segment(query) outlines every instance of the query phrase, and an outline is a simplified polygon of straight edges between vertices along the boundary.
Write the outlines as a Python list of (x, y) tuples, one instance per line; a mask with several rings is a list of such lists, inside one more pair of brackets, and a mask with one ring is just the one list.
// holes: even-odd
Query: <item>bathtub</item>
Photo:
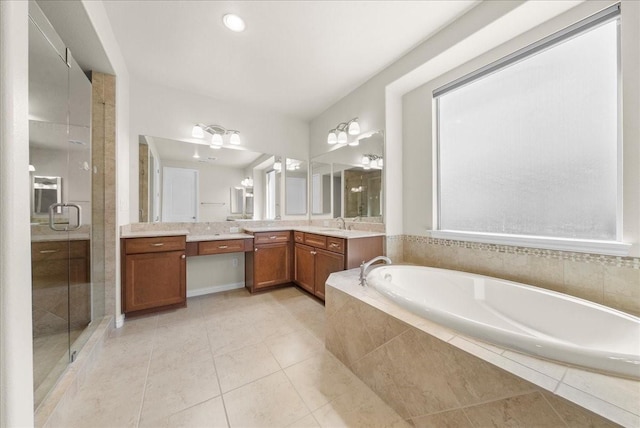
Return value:
[(510, 349), (572, 365), (640, 380), (640, 318), (597, 304), (560, 293), (509, 281), (463, 272), (418, 266), (386, 265), (374, 269), (366, 276), (367, 284), (395, 303), (420, 316), (477, 339)]

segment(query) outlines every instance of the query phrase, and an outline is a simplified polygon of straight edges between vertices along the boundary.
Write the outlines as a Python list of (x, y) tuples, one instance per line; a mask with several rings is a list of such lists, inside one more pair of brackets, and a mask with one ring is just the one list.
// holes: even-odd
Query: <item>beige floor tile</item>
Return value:
[(321, 427), (349, 427), (356, 428), (360, 427), (365, 428), (410, 427), (404, 420), (369, 389), (365, 385), (361, 383), (352, 392), (344, 394), (314, 412), (313, 415)]
[(192, 361), (183, 360), (178, 362), (172, 361), (165, 363), (164, 355), (161, 363), (150, 365), (149, 374), (147, 379), (141, 416), (141, 420), (145, 423), (165, 417), (212, 398), (221, 395), (212, 356), (207, 354), (201, 354), (194, 357)]
[(234, 389), (280, 370), (280, 366), (268, 348), (265, 344), (259, 344), (255, 345), (251, 345), (223, 355), (215, 357), (215, 362), (222, 392), (227, 392)]
[(273, 374), (225, 394), (224, 398), (225, 406), (231, 427), (279, 427), (286, 426), (295, 422), (307, 415), (309, 411), (291, 383), (281, 370)]
[(320, 426), (312, 414), (310, 414), (288, 426), (288, 428), (320, 428)]
[(270, 338), (265, 342), (282, 368), (284, 368), (324, 352), (324, 343), (305, 329), (301, 329), (281, 336)]
[(285, 369), (286, 374), (308, 407), (313, 411), (328, 403), (341, 395), (353, 393), (354, 389), (361, 383), (347, 368), (328, 352), (324, 351), (319, 355), (292, 366)]
[(147, 427), (152, 428), (210, 428), (223, 428), (228, 427), (223, 401), (221, 396), (219, 396), (191, 407), (167, 417), (152, 421), (148, 423), (141, 421), (139, 428)]

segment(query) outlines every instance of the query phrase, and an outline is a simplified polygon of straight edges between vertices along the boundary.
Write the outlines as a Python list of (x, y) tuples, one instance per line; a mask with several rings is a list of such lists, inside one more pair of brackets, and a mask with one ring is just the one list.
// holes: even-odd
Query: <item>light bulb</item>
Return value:
[(370, 163), (370, 158), (368, 156), (364, 155), (363, 156), (361, 162), (364, 166), (365, 165)]
[(347, 133), (344, 131), (340, 131), (337, 138), (337, 142), (340, 144), (346, 144), (347, 142)]
[(371, 161), (370, 166), (372, 168), (378, 168), (378, 163), (376, 159), (375, 159)]
[(204, 138), (204, 131), (200, 125), (195, 125), (192, 130), (192, 137), (197, 138)]
[(212, 146), (222, 146), (223, 144), (223, 139), (221, 134), (215, 133), (212, 135), (212, 139), (211, 142)]
[(237, 32), (241, 32), (245, 30), (246, 26), (244, 20), (237, 15), (233, 14), (227, 14), (223, 16), (223, 22), (226, 27), (232, 31)]
[(239, 133), (235, 132), (231, 135), (229, 142), (233, 145), (237, 145), (241, 144), (241, 141)]
[(29, 172), (35, 172), (36, 170), (34, 166), (35, 165), (29, 164)]
[(282, 170), (282, 165), (281, 161), (277, 160), (279, 161), (274, 162), (273, 168), (275, 168), (273, 169), (279, 172)]
[(360, 132), (360, 127), (356, 117), (351, 123), (348, 128), (348, 133), (351, 135), (358, 135)]
[(381, 158), (379, 158), (377, 162), (379, 168), (383, 168), (383, 159)]
[(330, 145), (333, 145), (337, 143), (337, 136), (334, 130), (332, 130), (328, 135), (327, 139), (327, 143)]

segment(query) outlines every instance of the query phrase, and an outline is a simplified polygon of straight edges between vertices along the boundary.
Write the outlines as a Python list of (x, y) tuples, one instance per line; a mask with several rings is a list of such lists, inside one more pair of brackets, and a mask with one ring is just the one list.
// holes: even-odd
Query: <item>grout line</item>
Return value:
[[(209, 342), (209, 350), (212, 360), (212, 362), (220, 394), (225, 415), (226, 422), (228, 427), (231, 427), (230, 421), (226, 405), (224, 394), (221, 387), (218, 371), (215, 360), (215, 356), (213, 353), (211, 341), (210, 332), (205, 328), (208, 344)], [(202, 313), (202, 317), (204, 318), (204, 313)]]
[(143, 390), (142, 394), (141, 401), (136, 424), (137, 428), (140, 424), (140, 422), (144, 406), (150, 369), (151, 361), (152, 360), (156, 344), (156, 340), (158, 325), (158, 317), (156, 314), (156, 323), (153, 330), (153, 336), (151, 350), (149, 354)]

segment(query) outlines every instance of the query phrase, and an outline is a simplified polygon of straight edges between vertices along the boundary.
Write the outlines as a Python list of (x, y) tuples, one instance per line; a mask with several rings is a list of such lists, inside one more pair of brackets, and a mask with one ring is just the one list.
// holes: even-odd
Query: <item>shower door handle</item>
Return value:
[[(76, 230), (81, 227), (81, 207), (76, 204), (56, 203), (49, 206), (49, 226), (51, 230), (58, 231), (67, 231)], [(54, 219), (55, 211), (59, 208), (76, 208), (77, 216), (77, 225), (73, 227), (69, 227), (67, 226), (63, 228), (58, 228), (55, 226)]]
[(75, 208), (76, 210), (76, 226), (67, 229), (70, 231), (74, 230), (78, 230), (82, 226), (81, 219), (81, 208), (79, 205), (70, 203), (69, 204), (65, 204), (66, 207), (71, 208)]

